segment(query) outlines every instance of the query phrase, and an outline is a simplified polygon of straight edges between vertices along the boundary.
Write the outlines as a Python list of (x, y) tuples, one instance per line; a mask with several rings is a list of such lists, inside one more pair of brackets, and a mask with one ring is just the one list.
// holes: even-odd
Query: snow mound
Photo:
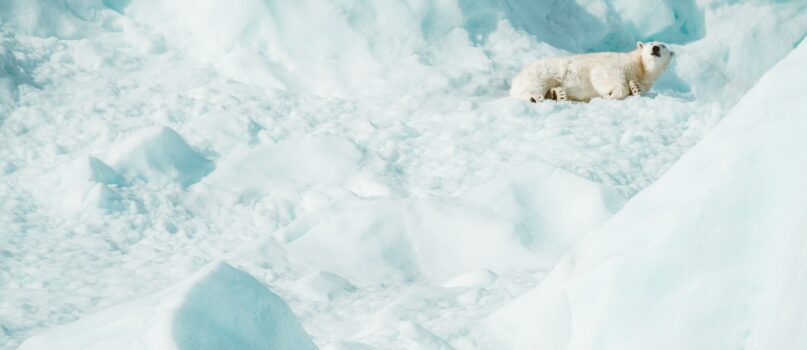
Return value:
[(371, 283), (387, 283), (424, 278), (430, 281), (443, 281), (462, 272), (479, 269), (504, 270), (519, 267), (548, 268), (584, 233), (608, 219), (622, 204), (622, 197), (609, 189), (548, 165), (536, 162), (458, 198), (402, 199), (348, 199), (335, 202), (299, 220), (278, 234), (279, 239), (290, 242), (287, 247), (290, 257), (346, 277), (350, 280)]
[(110, 152), (110, 162), (115, 170), (128, 177), (148, 182), (164, 183), (171, 182), (186, 187), (197, 182), (213, 170), (214, 164), (189, 146), (183, 138), (172, 129), (167, 127), (158, 127), (156, 128), (149, 128), (139, 132), (115, 146)]
[(807, 349), (805, 303), (807, 272), (807, 223), (803, 215), (807, 210), (807, 159), (803, 155), (807, 122), (802, 113), (807, 109), (807, 43), (803, 43), (764, 77), (714, 131), (682, 158), (665, 176), (636, 196), (601, 229), (584, 238), (535, 290), (496, 313), (480, 333), (498, 335), (496, 348), (591, 349), (651, 348), (656, 349)]
[(88, 206), (101, 208), (109, 210), (117, 210), (122, 208), (120, 201), (121, 197), (117, 192), (117, 188), (126, 185), (126, 181), (114, 170), (98, 158), (91, 157), (81, 157), (61, 170), (56, 172), (54, 180), (58, 185), (57, 191), (49, 192), (48, 195), (57, 195), (61, 197), (59, 201), (66, 210), (79, 210)]
[(20, 350), (49, 349), (181, 349), (193, 350), (216, 349), (254, 349), (303, 350), (316, 348), (284, 301), (251, 276), (224, 263), (214, 263), (164, 292), (84, 317), (76, 322), (52, 329), (31, 338), (22, 344)]

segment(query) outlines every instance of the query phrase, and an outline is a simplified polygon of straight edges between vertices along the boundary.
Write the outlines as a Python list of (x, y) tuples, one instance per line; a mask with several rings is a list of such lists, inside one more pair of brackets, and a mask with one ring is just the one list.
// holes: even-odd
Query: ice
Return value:
[(121, 305), (82, 318), (78, 321), (53, 329), (29, 339), (21, 345), (20, 349), (156, 349), (274, 349), (303, 350), (316, 348), (284, 301), (251, 276), (225, 263), (213, 263), (181, 282), (160, 293)]
[(754, 349), (801, 348), (807, 346), (804, 330), (805, 317), (791, 310), (803, 308), (804, 282), (805, 242), (803, 212), (807, 209), (805, 173), (807, 166), (798, 154), (804, 147), (804, 134), (807, 124), (802, 116), (807, 104), (807, 72), (802, 63), (807, 57), (807, 44), (803, 43), (761, 79), (712, 133), (685, 155), (667, 174), (634, 198), (603, 227), (587, 236), (570, 252), (539, 287), (492, 316), (488, 326), (479, 330), (488, 337), (493, 329), (506, 348), (620, 349), (625, 348), (687, 349), (744, 348)]
[[(27, 339), (44, 339), (51, 329), (82, 320), (170, 288), (217, 261), (228, 261), (283, 298), (318, 347), (326, 349), (508, 349), (492, 331), (504, 328), (503, 339), (549, 349), (594, 347), (601, 337), (647, 348), (682, 345), (668, 338), (714, 341), (709, 348), (801, 348), (804, 278), (798, 254), (804, 243), (794, 236), (789, 246), (773, 225), (752, 232), (737, 226), (736, 237), (717, 230), (671, 235), (678, 222), (705, 222), (728, 204), (745, 214), (713, 224), (730, 228), (769, 212), (794, 225), (800, 188), (778, 175), (801, 176), (800, 143), (767, 130), (791, 112), (777, 109), (790, 93), (804, 90), (769, 75), (746, 99), (742, 96), (807, 36), (807, 2), (796, 0), (574, 0), (304, 0), (300, 1), (0, 0), (0, 349), (14, 349)], [(607, 50), (628, 51), (639, 41), (666, 40), (677, 54), (670, 68), (647, 95), (620, 101), (527, 104), (507, 97), (510, 79), (526, 64), (540, 57)], [(708, 176), (721, 162), (672, 166), (695, 145), (694, 155), (710, 149), (726, 159), (725, 188)], [(658, 205), (679, 203), (680, 210), (628, 215), (659, 191), (669, 192)], [(226, 286), (199, 284), (191, 288), (201, 294), (215, 294)], [(749, 136), (730, 147), (717, 144), (733, 133)], [(141, 302), (126, 315), (145, 315), (154, 305)], [(687, 325), (701, 327), (709, 339), (689, 337)], [(123, 329), (114, 339), (137, 338), (141, 329)], [(194, 304), (226, 315), (219, 301)], [(627, 287), (648, 280), (658, 282), (653, 290)], [(519, 322), (487, 323), (493, 313)], [(730, 158), (754, 147), (755, 159)], [(690, 172), (705, 176), (656, 182)], [(690, 209), (704, 208), (696, 220), (685, 220)], [(624, 335), (621, 325), (636, 326), (637, 332)], [(512, 301), (530, 290), (527, 304)], [(737, 118), (741, 112), (761, 119)], [(637, 313), (624, 308), (642, 304)]]

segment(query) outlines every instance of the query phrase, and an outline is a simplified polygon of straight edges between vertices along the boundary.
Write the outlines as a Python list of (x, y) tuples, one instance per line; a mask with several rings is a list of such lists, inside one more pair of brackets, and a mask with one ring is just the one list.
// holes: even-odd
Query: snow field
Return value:
[[(325, 349), (478, 349), (483, 343), (470, 332), (481, 320), (534, 286), (556, 285), (553, 277), (539, 285), (547, 271), (586, 233), (607, 222), (626, 200), (655, 181), (688, 149), (698, 143), (769, 67), (787, 54), (807, 33), (804, 2), (656, 1), (652, 4), (624, 1), (533, 2), (529, 1), (302, 1), (243, 1), (238, 3), (134, 0), (129, 1), (11, 1), (0, 4), (0, 124), (0, 348), (13, 348), (34, 334), (112, 306), (164, 290), (212, 262), (226, 259), (284, 298), (316, 344)], [(672, 68), (649, 96), (616, 102), (525, 104), (505, 98), (508, 81), (524, 64), (540, 56), (590, 50), (632, 48), (637, 39), (671, 40), (677, 58)], [(543, 319), (546, 331), (565, 329), (557, 319)], [(649, 10), (657, 20), (645, 21)]]

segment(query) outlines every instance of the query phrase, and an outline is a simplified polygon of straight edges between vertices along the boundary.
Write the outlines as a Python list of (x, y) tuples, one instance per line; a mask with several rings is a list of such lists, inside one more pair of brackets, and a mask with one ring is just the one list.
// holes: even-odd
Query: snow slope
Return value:
[[(226, 260), (281, 296), (318, 347), (329, 349), (478, 349), (470, 333), (478, 322), (541, 282), (547, 271), (585, 234), (605, 223), (628, 199), (648, 186), (712, 129), (751, 86), (807, 34), (807, 4), (803, 1), (613, 0), (543, 1), (509, 0), (288, 1), (0, 0), (0, 349), (14, 348), (35, 334), (119, 304), (163, 291), (213, 262)], [(648, 96), (615, 102), (525, 104), (507, 98), (508, 82), (524, 64), (541, 56), (601, 50), (631, 50), (637, 40), (668, 39), (677, 53), (671, 69)]]
[(801, 155), (805, 145), (807, 98), (807, 71), (803, 64), (807, 58), (807, 43), (803, 43), (761, 79), (712, 133), (680, 159), (663, 177), (636, 196), (603, 227), (587, 236), (558, 264), (542, 284), (492, 316), (488, 326), (479, 330), (487, 336), (493, 329), (507, 348), (596, 349), (652, 348), (657, 349), (799, 349), (807, 347), (805, 308), (807, 225), (804, 214), (807, 210), (807, 163)]
[(317, 349), (311, 341), (283, 300), (252, 277), (224, 263), (213, 263), (185, 280), (156, 295), (118, 306), (84, 318), (67, 326), (56, 328), (27, 340), (19, 349), (212, 349), (283, 349), (294, 350)]

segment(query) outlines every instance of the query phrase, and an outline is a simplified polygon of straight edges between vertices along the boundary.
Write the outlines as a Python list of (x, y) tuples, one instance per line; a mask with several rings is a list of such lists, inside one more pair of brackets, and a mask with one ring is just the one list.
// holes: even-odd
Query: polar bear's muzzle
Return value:
[(661, 57), (660, 52), (660, 47), (654, 45), (652, 48), (652, 52), (651, 54), (652, 56)]

